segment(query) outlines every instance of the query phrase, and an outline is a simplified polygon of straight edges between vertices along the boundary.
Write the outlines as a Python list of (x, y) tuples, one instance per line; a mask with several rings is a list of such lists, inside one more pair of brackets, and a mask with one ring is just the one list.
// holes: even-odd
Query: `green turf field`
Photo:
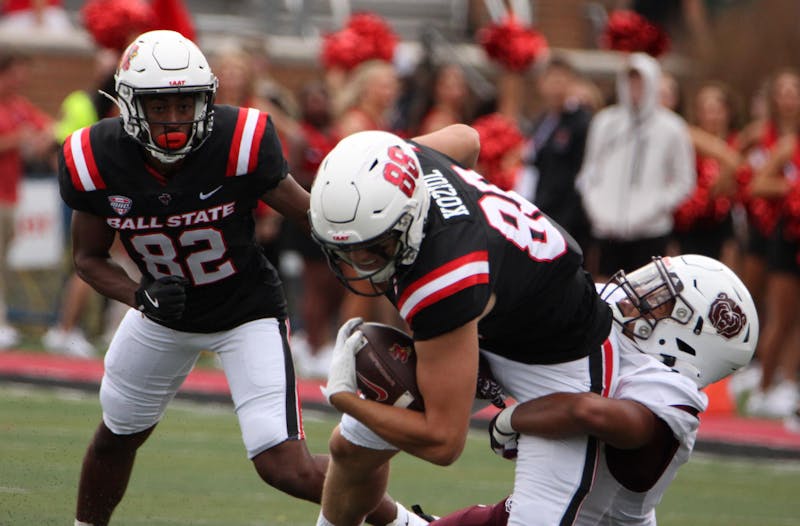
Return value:
[[(140, 451), (136, 467), (125, 499), (113, 516), (115, 525), (313, 525), (317, 515), (317, 506), (286, 497), (261, 483), (245, 456), (234, 417), (227, 406), (175, 403), (149, 442)], [(72, 525), (77, 480), (82, 454), (99, 417), (99, 405), (95, 396), (66, 391), (38, 390), (0, 385), (0, 525)], [(800, 519), (800, 462), (775, 462), (696, 456), (682, 471), (659, 510), (660, 526), (763, 526), (796, 525)], [(402, 454), (394, 461), (391, 493), (406, 504), (419, 503), (435, 514), (477, 502), (492, 503), (509, 492), (513, 465), (490, 454), (482, 433), (473, 434), (461, 459), (451, 467), (439, 468)], [(306, 413), (306, 430), (312, 452), (323, 451), (333, 420)]]

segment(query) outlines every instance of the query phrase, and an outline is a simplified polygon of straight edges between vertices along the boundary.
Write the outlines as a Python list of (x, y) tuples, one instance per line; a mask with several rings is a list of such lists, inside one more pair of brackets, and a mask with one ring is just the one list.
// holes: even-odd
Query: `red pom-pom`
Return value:
[(724, 221), (732, 206), (732, 200), (726, 196), (711, 197), (711, 188), (719, 175), (720, 171), (719, 162), (711, 158), (699, 158), (697, 162), (697, 182), (695, 190), (691, 197), (684, 201), (674, 213), (675, 231), (684, 232), (701, 225), (716, 225)]
[(610, 50), (629, 52), (644, 52), (656, 58), (669, 50), (670, 44), (669, 38), (665, 31), (637, 13), (629, 10), (616, 10), (609, 16), (607, 24), (601, 37), (601, 46)]
[(479, 133), (481, 145), (481, 149), (478, 160), (483, 175), (488, 181), (504, 190), (511, 190), (515, 185), (520, 167), (520, 159), (518, 155), (510, 155), (519, 150), (525, 139), (516, 124), (513, 120), (499, 113), (492, 113), (476, 120), (472, 125)]
[(775, 229), (781, 216), (781, 201), (777, 200), (761, 198), (752, 198), (747, 205), (747, 210), (751, 217), (754, 224), (759, 232), (764, 236), (771, 236)]
[(99, 46), (120, 51), (124, 50), (137, 35), (154, 28), (155, 22), (155, 14), (149, 4), (140, 0), (89, 0), (81, 10), (81, 14), (84, 26)]
[(500, 23), (492, 23), (478, 31), (478, 40), (488, 56), (510, 70), (518, 72), (525, 70), (549, 48), (546, 38), (538, 32), (528, 27), (523, 26), (513, 15), (506, 18)]
[(182, 0), (151, 0), (151, 7), (156, 17), (158, 29), (172, 30), (180, 33), (189, 40), (196, 41), (197, 37), (195, 26), (191, 15), (188, 9)]
[(387, 23), (379, 16), (372, 13), (357, 13), (352, 16), (342, 30), (324, 36), (321, 52), (321, 62), (326, 69), (339, 68), (349, 71), (364, 61), (375, 59), (391, 61), (398, 41), (397, 37)]

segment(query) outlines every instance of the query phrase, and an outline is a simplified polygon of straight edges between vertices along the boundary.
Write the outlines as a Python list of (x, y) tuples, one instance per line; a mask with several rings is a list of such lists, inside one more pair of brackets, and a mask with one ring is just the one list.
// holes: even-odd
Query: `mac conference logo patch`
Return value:
[(130, 210), (132, 206), (132, 199), (124, 196), (118, 195), (114, 195), (112, 196), (108, 196), (109, 203), (112, 208), (118, 215), (123, 216), (127, 214)]

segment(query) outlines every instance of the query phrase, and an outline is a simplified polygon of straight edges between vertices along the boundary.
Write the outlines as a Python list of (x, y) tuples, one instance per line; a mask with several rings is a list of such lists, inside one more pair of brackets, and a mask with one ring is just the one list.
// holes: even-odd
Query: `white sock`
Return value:
[(90, 523), (88, 523), (80, 521), (76, 519), (75, 518), (74, 526), (94, 526)]
[(335, 526), (334, 524), (329, 521), (323, 516), (322, 512), (320, 512), (316, 523), (316, 526)]

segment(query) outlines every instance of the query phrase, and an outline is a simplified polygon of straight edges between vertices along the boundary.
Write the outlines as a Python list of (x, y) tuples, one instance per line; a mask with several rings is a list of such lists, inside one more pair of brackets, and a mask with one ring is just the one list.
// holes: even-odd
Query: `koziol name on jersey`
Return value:
[(444, 219), (448, 219), (455, 216), (469, 215), (469, 211), (450, 182), (443, 176), (439, 170), (433, 170), (433, 172), (428, 174), (423, 174), (423, 178), (425, 182), (431, 198), (433, 199), (443, 215)]

